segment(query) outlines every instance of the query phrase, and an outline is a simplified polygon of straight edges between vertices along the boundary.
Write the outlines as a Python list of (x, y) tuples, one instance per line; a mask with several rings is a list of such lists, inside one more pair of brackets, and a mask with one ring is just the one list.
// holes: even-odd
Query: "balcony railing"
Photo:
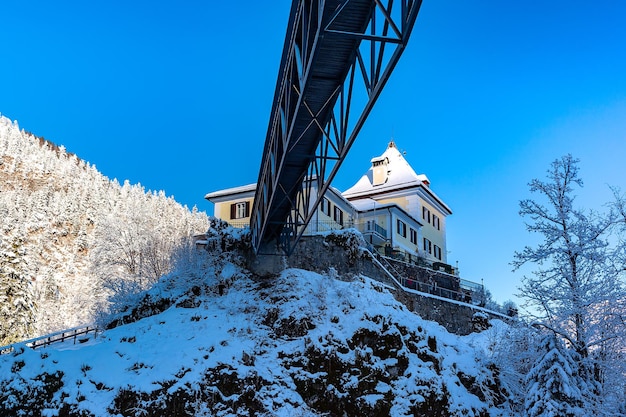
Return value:
[(387, 240), (388, 236), (388, 230), (372, 221), (361, 221), (355, 222), (352, 220), (348, 220), (341, 223), (331, 220), (322, 221), (310, 222), (308, 226), (305, 234), (311, 234), (320, 232), (335, 231), (350, 228), (354, 228), (361, 232), (363, 235), (374, 233), (378, 235), (383, 240)]
[(373, 232), (377, 234), (386, 239), (387, 237), (387, 230), (373, 221), (368, 221), (366, 222), (361, 222), (356, 224), (357, 229), (364, 234)]
[(230, 221), (226, 221), (228, 224), (234, 228), (238, 228), (239, 229), (249, 227), (249, 221), (231, 220)]

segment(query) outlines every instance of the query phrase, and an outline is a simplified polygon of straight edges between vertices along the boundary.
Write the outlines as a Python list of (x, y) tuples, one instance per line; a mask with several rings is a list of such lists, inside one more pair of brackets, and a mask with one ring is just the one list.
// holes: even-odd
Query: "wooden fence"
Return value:
[(7, 354), (13, 352), (17, 346), (25, 346), (34, 349), (49, 346), (53, 344), (60, 343), (71, 340), (74, 344), (79, 343), (83, 343), (89, 340), (89, 334), (93, 334), (94, 339), (99, 331), (99, 330), (96, 326), (90, 325), (65, 330), (27, 340), (0, 347), (0, 354)]

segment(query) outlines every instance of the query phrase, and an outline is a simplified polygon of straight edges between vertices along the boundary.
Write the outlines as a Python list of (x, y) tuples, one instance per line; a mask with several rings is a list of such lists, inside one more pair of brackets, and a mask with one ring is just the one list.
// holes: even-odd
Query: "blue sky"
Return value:
[[(542, 178), (551, 161), (569, 152), (579, 159), (585, 186), (579, 193), (579, 205), (598, 209), (611, 198), (608, 184), (626, 189), (626, 24), (626, 2), (536, 1), (521, 2), (425, 0), (408, 47), (333, 184), (342, 191), (350, 187), (369, 168), (371, 158), (383, 152), (391, 136), (417, 172), (429, 176), (433, 189), (455, 212), (448, 220), (448, 260), (459, 265), (463, 278), (485, 282), (499, 302), (513, 297), (522, 273), (512, 273), (509, 265), (514, 252), (533, 242), (518, 214), (518, 200), (528, 197), (527, 184), (532, 178)], [(212, 213), (212, 206), (202, 198), (209, 191), (256, 182), (291, 2), (280, 0), (269, 2), (115, 1), (4, 2), (0, 30), (2, 42), (0, 113), (19, 122), (21, 127), (61, 145), (98, 167), (106, 175), (164, 191), (184, 204)]]

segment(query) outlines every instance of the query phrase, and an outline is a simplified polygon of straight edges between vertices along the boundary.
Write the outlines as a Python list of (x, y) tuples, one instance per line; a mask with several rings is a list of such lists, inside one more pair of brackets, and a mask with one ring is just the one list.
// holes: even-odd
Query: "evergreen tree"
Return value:
[(32, 336), (35, 313), (31, 282), (26, 272), (24, 256), (23, 242), (16, 238), (10, 245), (0, 244), (0, 345), (6, 345)]
[[(92, 323), (98, 310), (106, 307), (114, 289), (123, 293), (144, 290), (172, 268), (171, 255), (186, 237), (208, 230), (208, 217), (203, 213), (192, 212), (161, 192), (148, 192), (141, 186), (109, 179), (62, 147), (19, 129), (17, 124), (0, 115), (0, 236), (14, 238), (0, 240), (0, 254), (15, 254), (20, 262), (6, 261), (3, 275), (2, 288), (12, 288), (3, 293), (0, 307), (8, 318), (15, 307), (6, 297), (14, 297), (17, 290), (25, 296), (14, 299), (29, 300), (24, 306), (37, 306), (34, 319), (29, 321), (31, 328), (26, 332), (7, 321), (0, 323), (6, 334), (15, 331), (10, 340), (24, 339), (25, 335), (40, 335), (63, 329)], [(13, 239), (19, 239), (20, 252), (13, 249)]]
[(583, 394), (585, 384), (578, 372), (578, 364), (572, 356), (576, 352), (569, 352), (552, 332), (544, 338), (540, 343), (539, 349), (541, 354), (537, 362), (527, 375), (527, 392), (525, 400), (525, 417), (581, 417), (589, 415), (587, 411), (591, 412), (592, 408), (586, 404)]

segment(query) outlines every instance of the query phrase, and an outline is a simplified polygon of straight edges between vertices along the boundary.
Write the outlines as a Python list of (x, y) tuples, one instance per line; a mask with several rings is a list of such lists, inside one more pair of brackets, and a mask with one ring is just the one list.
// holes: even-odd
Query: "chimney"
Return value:
[(387, 157), (379, 157), (371, 160), (373, 173), (372, 180), (372, 185), (375, 186), (381, 185), (386, 183), (388, 178), (388, 167), (389, 161)]

